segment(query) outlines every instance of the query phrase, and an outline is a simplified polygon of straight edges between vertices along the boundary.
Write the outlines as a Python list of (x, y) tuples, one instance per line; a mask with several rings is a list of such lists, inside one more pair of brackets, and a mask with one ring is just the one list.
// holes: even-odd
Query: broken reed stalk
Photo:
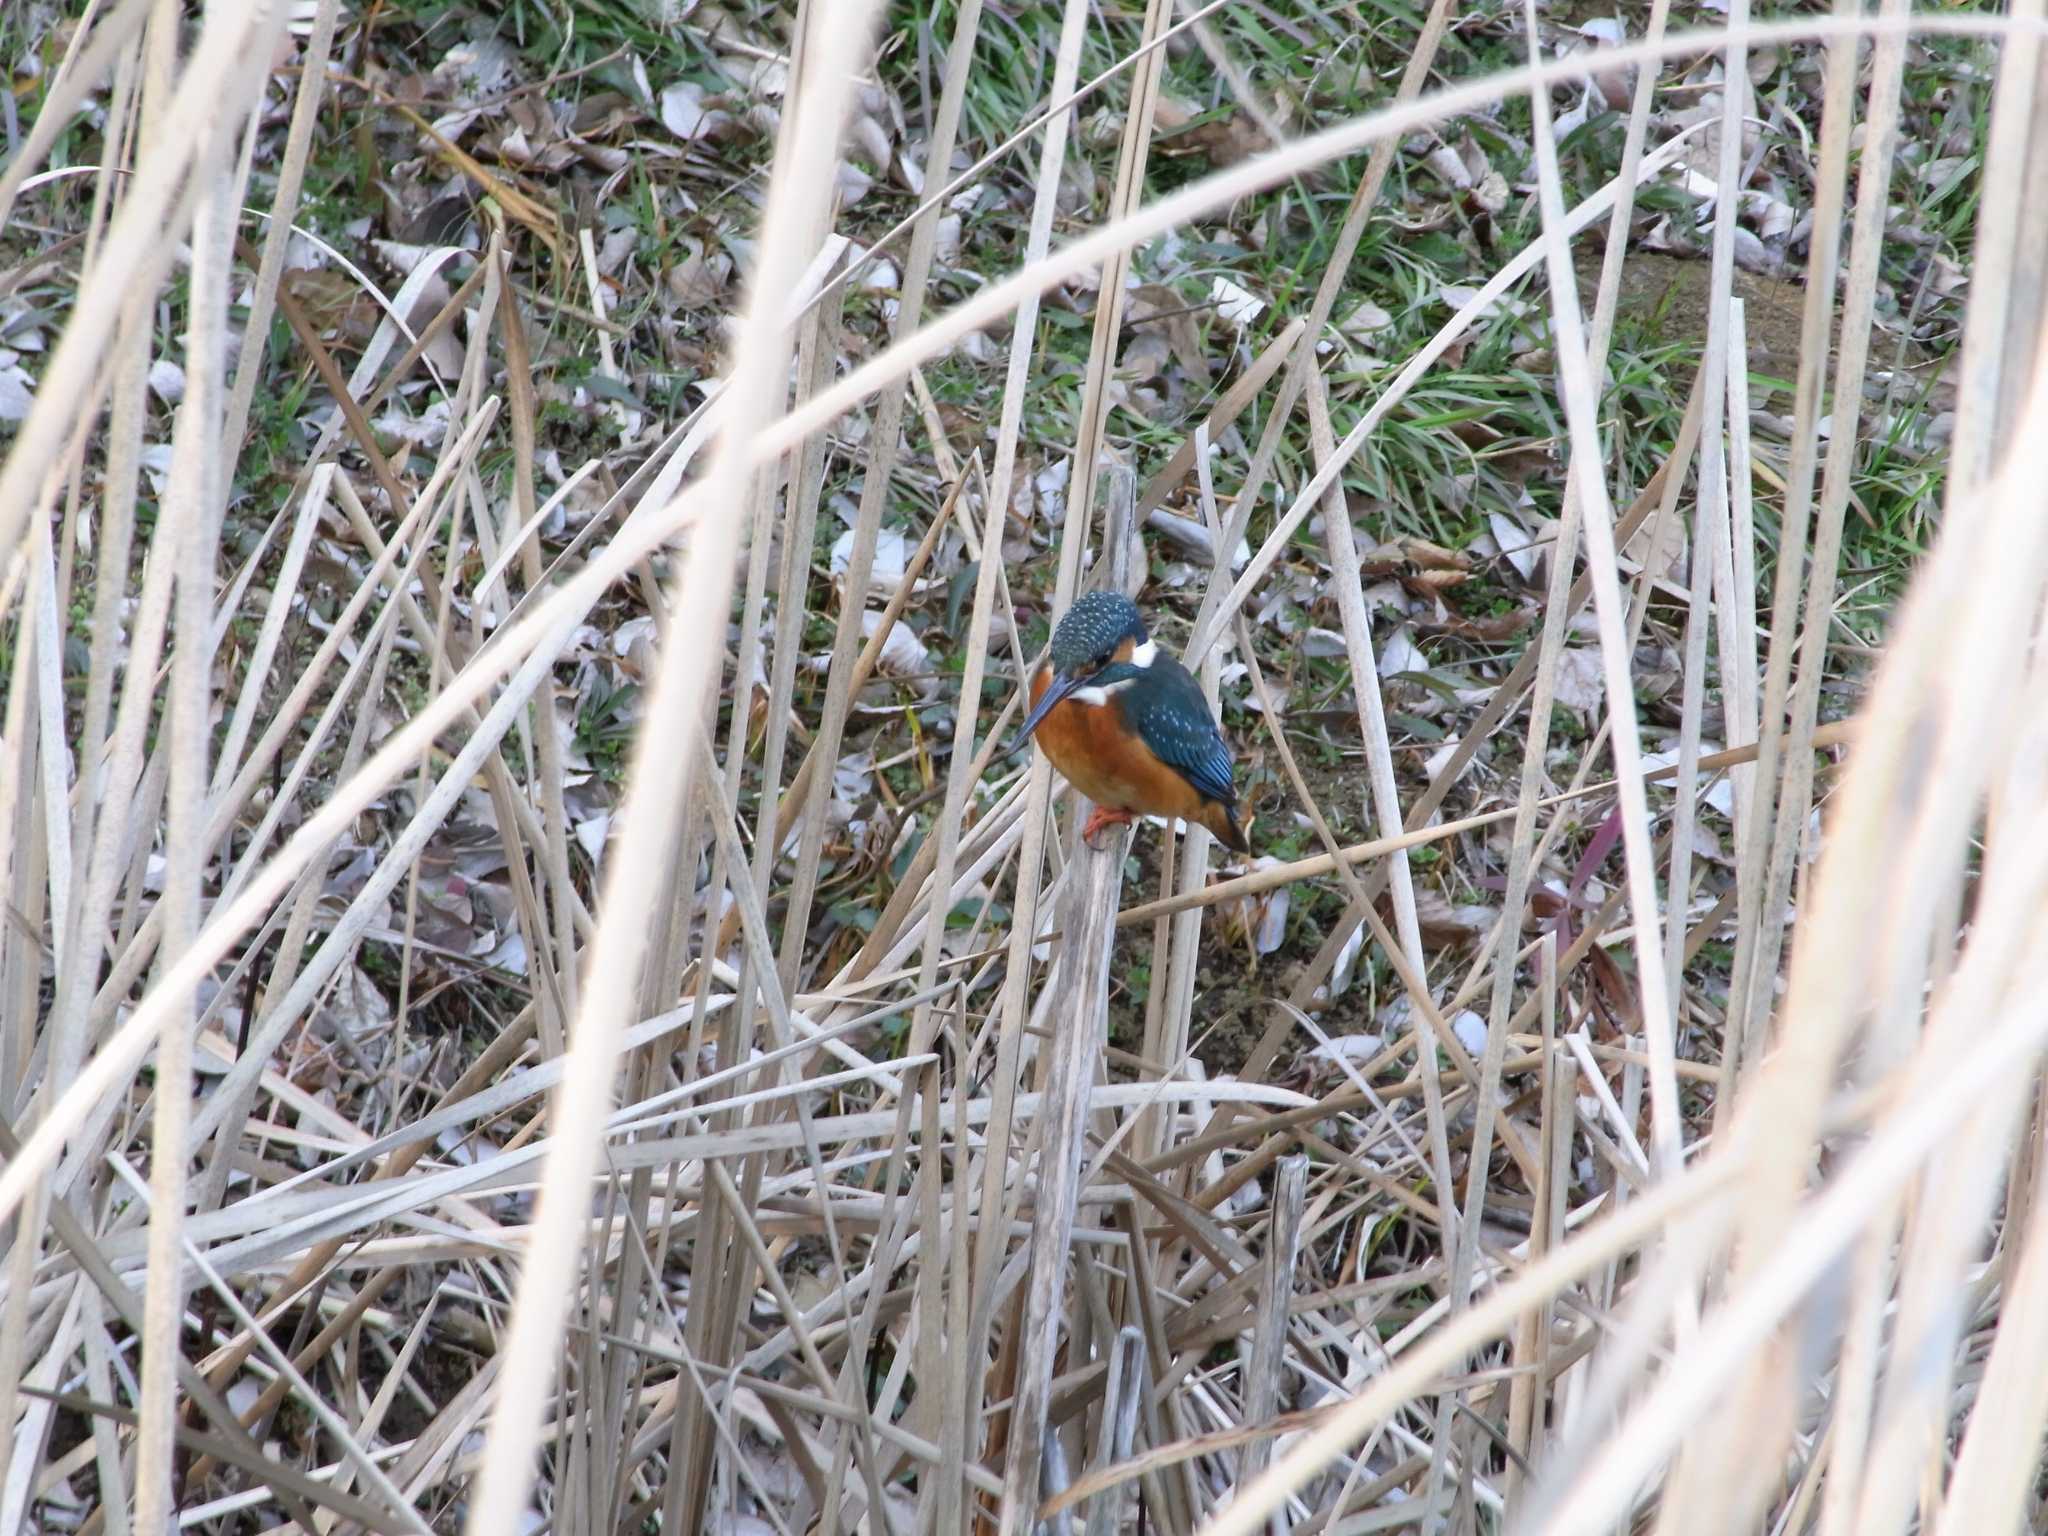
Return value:
[[(1062, 937), (1054, 971), (1044, 985), (1060, 998), (1049, 1061), (1042, 1075), (1045, 1094), (1033, 1205), (1030, 1257), (1017, 1351), (1019, 1366), (1005, 1468), (1001, 1529), (1007, 1534), (1028, 1530), (1034, 1522), (1054, 1363), (1059, 1353), (1069, 1243), (1086, 1160), (1088, 1100), (1100, 1071), (1108, 1023), (1108, 982), (1123, 864), (1133, 831), (1124, 827), (1098, 848), (1076, 838), (1062, 912)], [(1135, 485), (1127, 470), (1110, 472), (1112, 491), (1103, 503), (1103, 547), (1111, 589), (1119, 589), (1126, 577), (1135, 522)]]
[[(1040, 1123), (1038, 1170), (1025, 1289), (1002, 1348), (1014, 1383), (999, 1530), (1009, 1536), (1036, 1525), (1053, 1369), (1063, 1323), (1067, 1252), (1086, 1161), (1088, 1106), (1107, 1034), (1109, 964), (1130, 829), (1123, 829), (1098, 850), (1081, 839), (1067, 867), (1062, 929), (1074, 937), (1062, 942), (1057, 971), (1046, 985), (1064, 999), (1049, 1059), (1038, 1064), (1047, 1110)], [(1104, 268), (1074, 454), (1074, 487), (1061, 544), (1055, 601), (1063, 607), (1080, 589), (1084, 545), (1091, 526), (1108, 404), (1108, 386), (1120, 338), (1130, 252), (1117, 252)], [(1112, 217), (1131, 212), (1141, 196), (1164, 56), (1155, 50), (1135, 71), (1111, 205)], [(1137, 536), (1136, 477), (1126, 465), (1107, 469), (1110, 491), (1103, 503), (1095, 583), (1115, 592), (1129, 589)], [(1165, 0), (1148, 0), (1144, 28), (1147, 40), (1159, 37), (1169, 12)], [(1041, 815), (1047, 780), (1043, 766), (1034, 765), (1027, 816)], [(1016, 920), (1030, 924), (1034, 919), (1029, 880), (1021, 880)], [(1020, 993), (1015, 985), (1005, 990), (1007, 1024), (1015, 1030)]]

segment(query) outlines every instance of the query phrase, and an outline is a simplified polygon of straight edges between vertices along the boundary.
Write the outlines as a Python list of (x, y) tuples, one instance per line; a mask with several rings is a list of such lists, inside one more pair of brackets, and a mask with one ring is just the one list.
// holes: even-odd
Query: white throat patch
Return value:
[(1133, 687), (1140, 680), (1135, 678), (1125, 678), (1105, 686), (1088, 686), (1076, 689), (1069, 697), (1091, 707), (1099, 707), (1106, 704), (1112, 696)]

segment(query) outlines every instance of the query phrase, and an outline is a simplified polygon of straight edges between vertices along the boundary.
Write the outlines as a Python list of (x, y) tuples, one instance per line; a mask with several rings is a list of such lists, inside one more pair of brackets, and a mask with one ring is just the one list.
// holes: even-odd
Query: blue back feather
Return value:
[(1235, 805), (1232, 757), (1197, 682), (1176, 660), (1160, 654), (1147, 669), (1124, 663), (1113, 664), (1090, 679), (1092, 685), (1107, 686), (1126, 679), (1142, 679), (1141, 685), (1114, 695), (1128, 723), (1160, 759), (1182, 775), (1199, 793), (1228, 807)]

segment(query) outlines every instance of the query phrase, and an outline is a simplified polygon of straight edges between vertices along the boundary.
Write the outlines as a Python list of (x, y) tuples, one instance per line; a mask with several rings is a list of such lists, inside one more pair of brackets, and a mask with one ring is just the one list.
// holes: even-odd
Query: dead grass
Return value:
[[(21, 112), (0, 189), (0, 667), (0, 1421), (11, 1429), (0, 1529), (886, 1531), (1986, 1532), (2039, 1524), (2043, 1204), (2035, 632), (2047, 581), (2048, 380), (2040, 365), (2040, 13), (1775, 19), (1670, 37), (1662, 0), (1628, 30), (1442, 0), (1417, 24), (1289, 8), (810, 4), (792, 18), (696, 6), (660, 25), (598, 6), (474, 15), (321, 1), (304, 15), (126, 4), (4, 21)], [(1063, 605), (1097, 583), (1130, 590), (1197, 673), (1238, 748), (1261, 856), (1223, 863), (1200, 828), (1082, 845), (1048, 764), (1005, 754), (1019, 678)], [(1698, 255), (1684, 294), (1644, 272)]]

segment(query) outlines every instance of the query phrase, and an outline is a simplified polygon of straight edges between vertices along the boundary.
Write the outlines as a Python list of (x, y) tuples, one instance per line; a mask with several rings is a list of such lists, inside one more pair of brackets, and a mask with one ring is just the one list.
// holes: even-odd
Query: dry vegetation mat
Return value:
[[(2041, 0), (2008, 10), (1480, 3), (750, 0), (19, 0), (0, 19), (0, 1004), (0, 1532), (908, 1532), (1995, 1533), (2042, 1527), (2048, 1348), (2048, 797), (2043, 601), (2048, 585), (2048, 25)], [(1155, 821), (1085, 844), (1079, 795), (1011, 737), (1056, 616), (1096, 587), (1124, 590), (1199, 682), (1233, 749), (1253, 853)]]

